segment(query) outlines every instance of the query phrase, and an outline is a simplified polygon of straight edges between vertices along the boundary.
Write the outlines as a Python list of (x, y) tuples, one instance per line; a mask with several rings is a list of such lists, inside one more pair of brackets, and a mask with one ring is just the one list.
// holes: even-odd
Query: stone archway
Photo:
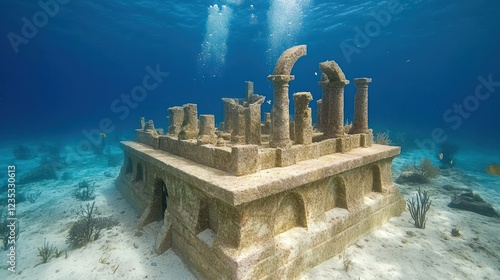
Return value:
[(305, 211), (305, 207), (303, 199), (299, 194), (291, 192), (287, 194), (283, 197), (279, 203), (277, 211), (275, 216), (274, 231), (275, 235), (282, 233), (291, 229), (295, 227), (307, 227), (307, 221)]
[(343, 178), (339, 176), (339, 177), (334, 178), (333, 183), (332, 190), (333, 188), (334, 202), (334, 207), (337, 208), (341, 208), (348, 209), (347, 199), (346, 186), (345, 182)]

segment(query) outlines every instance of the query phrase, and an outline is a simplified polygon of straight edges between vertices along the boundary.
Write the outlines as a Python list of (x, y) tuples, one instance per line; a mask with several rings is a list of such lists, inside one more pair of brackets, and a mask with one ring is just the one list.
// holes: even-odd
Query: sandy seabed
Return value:
[[(114, 181), (120, 170), (120, 166), (110, 167), (106, 158), (89, 154), (68, 162), (64, 170), (73, 176), (67, 180), (49, 180), (16, 186), (18, 194), (41, 191), (40, 197), (33, 203), (25, 201), (16, 205), (16, 217), (19, 222), (19, 238), (16, 243), (15, 274), (9, 271), (8, 256), (9, 251), (2, 251), (0, 267), (0, 279), (197, 279), (171, 249), (161, 255), (154, 254), (153, 248), (156, 234), (161, 226), (160, 222), (150, 224), (138, 232), (136, 226), (139, 216), (115, 188)], [(408, 211), (397, 217), (391, 218), (386, 224), (360, 239), (341, 254), (317, 266), (303, 274), (299, 279), (500, 279), (500, 218), (493, 218), (462, 210), (452, 209), (447, 206), (455, 192), (442, 189), (443, 184), (472, 189), (498, 210), (500, 206), (500, 177), (494, 177), (480, 171), (466, 171), (460, 168), (454, 168), (428, 183), (419, 186), (430, 193), (432, 201), (425, 230), (416, 228)], [(70, 226), (76, 219), (76, 212), (88, 203), (75, 198), (74, 193), (79, 182), (84, 180), (95, 182), (95, 202), (99, 215), (104, 217), (111, 216), (120, 223), (116, 226), (102, 231), (98, 239), (79, 249), (69, 249), (66, 240)], [(15, 165), (19, 177), (38, 165), (39, 159), (24, 161), (13, 159), (11, 145), (0, 148), (2, 166)], [(405, 166), (427, 155), (417, 151), (404, 153), (394, 160), (394, 179)], [(40, 264), (41, 260), (38, 256), (38, 249), (45, 241), (61, 250), (68, 250), (60, 256), (51, 258), (47, 263)], [(491, 155), (471, 153), (461, 156), (469, 164), (500, 161)], [(416, 192), (415, 186), (397, 185), (405, 198), (412, 198)], [(2, 190), (0, 211), (5, 213), (6, 193)], [(0, 177), (1, 181), (7, 181), (7, 172), (5, 167)], [(451, 232), (453, 228), (459, 229), (460, 236), (452, 236)], [(121, 153), (117, 147), (112, 148), (111, 153)]]

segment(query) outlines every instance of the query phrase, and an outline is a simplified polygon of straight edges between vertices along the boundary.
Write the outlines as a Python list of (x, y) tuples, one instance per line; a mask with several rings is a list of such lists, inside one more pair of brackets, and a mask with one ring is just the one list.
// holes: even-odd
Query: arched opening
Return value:
[(128, 175), (128, 174), (132, 174), (133, 170), (133, 166), (132, 159), (129, 157), (127, 157), (126, 162), (125, 174)]
[(215, 204), (210, 205), (206, 199), (202, 198), (201, 200), (200, 198), (200, 205), (198, 217), (198, 227), (197, 231), (200, 232), (205, 230), (206, 229), (210, 229), (215, 233), (217, 232), (218, 228), (218, 215), (216, 207), (215, 209)]
[(333, 180), (333, 187), (334, 203), (334, 207), (348, 209), (347, 202), (347, 198), (345, 182), (343, 178), (342, 177), (338, 177)]
[(381, 193), (382, 191), (382, 184), (380, 167), (376, 165), (372, 167), (372, 191)]
[(139, 182), (143, 181), (144, 175), (144, 173), (143, 168), (141, 163), (137, 163), (136, 170), (135, 179), (134, 177), (134, 182)]
[(307, 227), (307, 222), (305, 212), (305, 207), (304, 202), (302, 198), (299, 194), (295, 193), (287, 193), (280, 202), (275, 216), (275, 222), (274, 231), (275, 235), (282, 233), (291, 229), (295, 227)]
[(165, 183), (162, 179), (157, 178), (155, 181), (153, 192), (153, 199), (151, 205), (151, 212), (153, 216), (153, 221), (158, 221), (164, 219), (165, 212), (167, 208), (168, 204), (168, 196), (169, 196), (166, 184)]

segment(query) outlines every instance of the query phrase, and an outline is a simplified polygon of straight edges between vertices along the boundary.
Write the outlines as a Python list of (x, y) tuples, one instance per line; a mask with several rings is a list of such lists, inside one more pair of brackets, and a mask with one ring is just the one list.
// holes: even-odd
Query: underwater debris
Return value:
[(500, 217), (491, 204), (486, 203), (480, 196), (472, 191), (468, 191), (470, 192), (463, 193), (459, 195), (455, 195), (451, 202), (448, 205), (448, 207), (474, 212), (485, 216), (494, 217)]
[(37, 156), (35, 152), (29, 146), (23, 145), (18, 145), (17, 147), (13, 148), (13, 153), (14, 157), (18, 160), (29, 160), (34, 158)]
[(42, 181), (45, 180), (58, 179), (55, 168), (50, 164), (44, 164), (28, 172), (25, 176), (20, 179), (20, 184), (24, 184)]

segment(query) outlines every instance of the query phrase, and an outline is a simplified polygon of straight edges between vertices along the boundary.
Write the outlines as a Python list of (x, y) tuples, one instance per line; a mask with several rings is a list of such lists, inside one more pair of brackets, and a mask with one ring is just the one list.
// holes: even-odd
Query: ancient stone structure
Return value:
[(320, 83), (323, 90), (321, 109), (321, 131), (315, 133), (312, 128), (312, 111), (309, 104), (313, 97), (310, 92), (294, 93), (294, 117), (290, 118), (289, 97), (289, 82), (294, 79), (291, 70), (297, 59), (306, 54), (306, 46), (298, 46), (285, 51), (268, 79), (274, 85), (272, 113), (266, 112), (264, 124), (261, 119), (261, 107), (264, 97), (254, 94), (254, 84), (248, 81), (245, 98), (224, 98), (224, 124), (221, 131), (216, 129), (214, 115), (200, 115), (199, 122), (195, 103), (169, 109), (169, 129), (165, 135), (150, 127), (142, 118), (140, 128), (136, 130), (136, 140), (122, 142), (125, 158), (116, 186), (130, 204), (141, 214), (139, 228), (158, 220), (163, 224), (157, 235), (155, 249), (159, 254), (172, 247), (198, 278), (206, 279), (296, 279), (301, 273), (334, 256), (361, 237), (404, 210), (405, 203), (391, 179), (392, 159), (399, 154), (400, 148), (374, 144), (372, 132), (367, 126), (367, 78), (354, 79), (357, 88), (354, 129), (345, 134), (343, 126), (344, 87), (349, 83), (339, 66), (331, 60), (319, 64), (323, 73)]

